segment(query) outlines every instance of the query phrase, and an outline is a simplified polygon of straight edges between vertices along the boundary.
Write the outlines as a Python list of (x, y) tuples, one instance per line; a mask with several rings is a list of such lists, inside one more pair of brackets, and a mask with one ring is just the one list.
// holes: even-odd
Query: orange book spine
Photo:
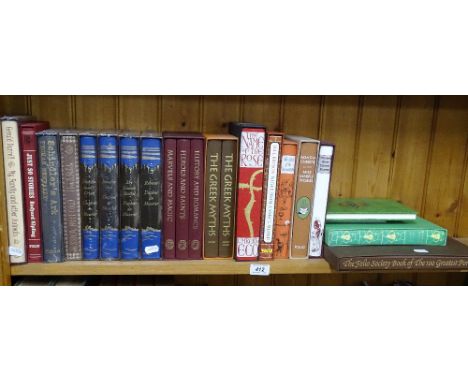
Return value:
[(297, 143), (289, 140), (284, 140), (282, 150), (280, 172), (278, 182), (278, 194), (276, 208), (276, 219), (275, 234), (273, 254), (274, 259), (289, 259), (289, 252), (290, 235), (293, 207), (293, 202), (295, 182), (295, 165), (297, 154)]

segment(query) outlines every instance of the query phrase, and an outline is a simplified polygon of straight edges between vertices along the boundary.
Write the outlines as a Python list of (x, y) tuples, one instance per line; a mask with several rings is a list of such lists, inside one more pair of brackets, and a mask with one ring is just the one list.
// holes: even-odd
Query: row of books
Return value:
[(321, 257), (324, 227), (334, 150), (334, 145), (308, 138), (267, 131), (263, 125), (239, 122), (229, 123), (229, 134), (176, 133), (99, 132), (48, 129), (48, 122), (35, 122), (31, 116), (8, 116), (1, 119), (4, 158), (10, 260), (14, 263), (29, 262), (56, 262), (73, 260), (202, 259), (234, 259), (244, 261)]

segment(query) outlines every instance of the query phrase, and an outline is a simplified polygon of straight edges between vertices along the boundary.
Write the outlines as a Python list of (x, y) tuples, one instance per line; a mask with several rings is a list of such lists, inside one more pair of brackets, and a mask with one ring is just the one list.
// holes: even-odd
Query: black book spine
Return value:
[(42, 233), (44, 253), (44, 262), (54, 263), (63, 261), (64, 246), (63, 239), (63, 225), (61, 188), (59, 138), (58, 134), (38, 134), (39, 170), (40, 181), (41, 213)]
[(121, 227), (120, 234), (120, 247), (121, 259), (126, 260), (134, 260), (140, 258), (140, 252), (139, 248), (140, 242), (140, 204), (139, 181), (139, 138), (131, 136), (122, 136), (120, 140), (119, 148), (120, 152), (120, 223)]

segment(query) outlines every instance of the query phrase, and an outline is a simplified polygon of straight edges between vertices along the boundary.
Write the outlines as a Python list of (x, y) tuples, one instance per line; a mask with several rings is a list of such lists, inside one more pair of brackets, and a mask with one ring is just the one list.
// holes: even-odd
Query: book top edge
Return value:
[(200, 132), (163, 132), (161, 136), (165, 139), (193, 139), (204, 139), (204, 135)]
[(34, 121), (34, 117), (30, 115), (5, 115), (0, 117), (0, 121), (32, 121), (30, 122)]
[(285, 137), (287, 139), (298, 142), (299, 143), (315, 143), (320, 144), (320, 142), (319, 140), (308, 137), (295, 135), (290, 135), (286, 134)]
[[(377, 216), (398, 214), (403, 215), (411, 215), (416, 216), (418, 212), (395, 200), (384, 198), (331, 198), (328, 204), (327, 211), (327, 218), (330, 220), (338, 220), (340, 215), (342, 219), (346, 219), (346, 215), (355, 215), (355, 217), (351, 217), (351, 220), (359, 220), (359, 216), (366, 215), (375, 215)], [(383, 220), (382, 218), (378, 218), (379, 220)], [(396, 220), (393, 217), (392, 220)]]
[(206, 140), (225, 140), (238, 141), (238, 137), (234, 135), (230, 134), (219, 134), (209, 133), (205, 133), (204, 135)]

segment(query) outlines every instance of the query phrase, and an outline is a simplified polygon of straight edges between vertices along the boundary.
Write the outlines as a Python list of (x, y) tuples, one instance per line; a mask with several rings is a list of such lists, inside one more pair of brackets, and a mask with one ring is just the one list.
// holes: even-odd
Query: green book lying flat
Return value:
[(350, 246), (373, 245), (428, 245), (445, 246), (447, 239), (447, 230), (419, 217), (415, 221), (380, 223), (327, 223), (325, 227), (325, 243), (329, 246)]
[(364, 222), (387, 221), (402, 221), (415, 220), (417, 215), (415, 211), (396, 201), (389, 199), (367, 198), (333, 198), (328, 203), (326, 219), (327, 222)]

